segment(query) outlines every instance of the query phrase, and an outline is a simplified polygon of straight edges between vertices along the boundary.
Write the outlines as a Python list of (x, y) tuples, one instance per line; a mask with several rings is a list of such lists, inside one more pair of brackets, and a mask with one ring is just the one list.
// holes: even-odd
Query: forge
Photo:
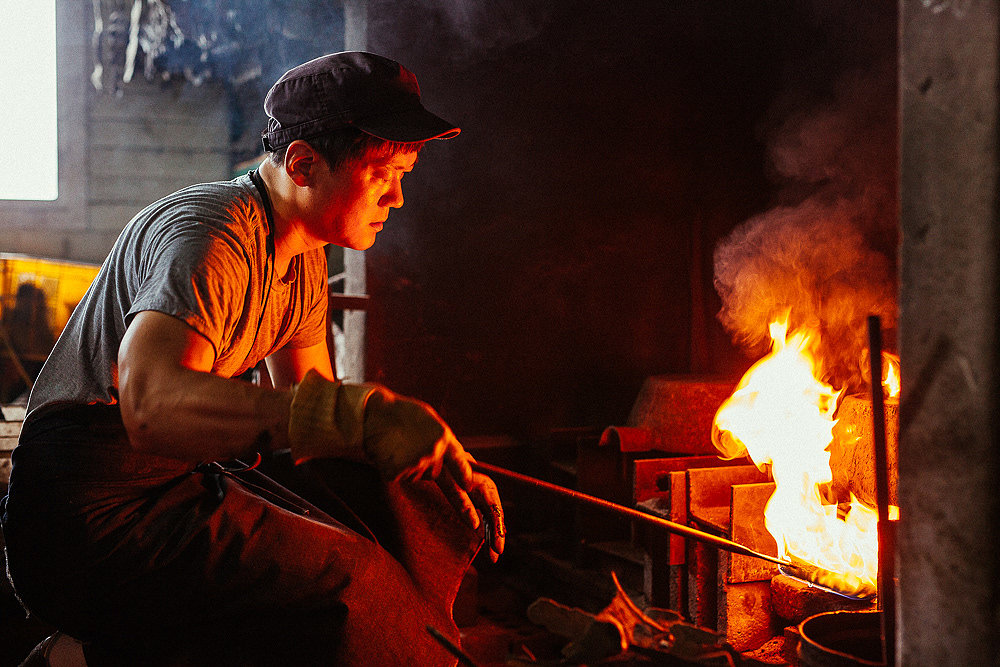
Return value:
[[(710, 427), (717, 412), (734, 388), (732, 383), (682, 376), (656, 376), (646, 379), (626, 425), (608, 427), (599, 434), (575, 434), (575, 446), (562, 466), (576, 471), (580, 491), (620, 507), (632, 507), (704, 535), (744, 546), (748, 554), (650, 522), (638, 521), (624, 511), (572, 497), (580, 494), (534, 485), (535, 502), (571, 501), (573, 519), (545, 527), (530, 539), (538, 544), (525, 570), (544, 578), (554, 599), (581, 602), (604, 594), (613, 576), (641, 606), (655, 610), (671, 610), (696, 627), (715, 634), (741, 660), (760, 660), (773, 664), (801, 664), (799, 625), (810, 617), (829, 612), (875, 612), (879, 601), (873, 593), (841, 590), (807, 580), (816, 567), (781, 552), (765, 525), (765, 508), (775, 489), (774, 479), (745, 456), (722, 459), (712, 444)], [(865, 488), (866, 481), (854, 478), (865, 462), (872, 462), (871, 399), (854, 396), (841, 403), (832, 486), (838, 489)], [(792, 561), (793, 566), (780, 566), (766, 557)], [(892, 403), (888, 419), (895, 422), (897, 411)]]

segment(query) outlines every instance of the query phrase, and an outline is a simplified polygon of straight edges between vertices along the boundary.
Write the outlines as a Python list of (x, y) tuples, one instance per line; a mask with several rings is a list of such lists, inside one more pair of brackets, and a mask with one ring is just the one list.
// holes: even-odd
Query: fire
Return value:
[(816, 572), (814, 581), (843, 592), (861, 596), (875, 593), (877, 577), (877, 513), (853, 498), (848, 512), (838, 514), (837, 504), (826, 504), (822, 491), (833, 481), (828, 448), (833, 439), (834, 415), (841, 392), (817, 379), (817, 364), (811, 352), (813, 336), (801, 331), (788, 336), (787, 321), (771, 323), (772, 350), (746, 373), (731, 396), (717, 412), (713, 428), (713, 442), (727, 459), (747, 454), (761, 470), (770, 469), (776, 488), (765, 508), (765, 524), (784, 556)]
[(883, 372), (882, 384), (884, 392), (888, 398), (893, 399), (898, 398), (901, 388), (900, 365), (900, 360), (898, 356), (887, 352), (882, 352)]

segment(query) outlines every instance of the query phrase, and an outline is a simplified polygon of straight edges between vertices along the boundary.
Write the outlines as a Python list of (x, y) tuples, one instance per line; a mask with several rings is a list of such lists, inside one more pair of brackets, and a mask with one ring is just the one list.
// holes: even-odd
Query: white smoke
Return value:
[(788, 311), (790, 331), (805, 325), (822, 335), (816, 343), (825, 378), (836, 386), (854, 391), (862, 387), (862, 364), (866, 342), (866, 316), (880, 315), (884, 329), (896, 327), (896, 161), (895, 66), (888, 62), (864, 72), (854, 72), (841, 78), (826, 101), (802, 106), (802, 98), (786, 97), (775, 109), (781, 116), (768, 135), (769, 156), (780, 186), (779, 205), (742, 223), (717, 248), (715, 254), (715, 284), (723, 305), (718, 317), (737, 342), (757, 354), (766, 348), (769, 323)]

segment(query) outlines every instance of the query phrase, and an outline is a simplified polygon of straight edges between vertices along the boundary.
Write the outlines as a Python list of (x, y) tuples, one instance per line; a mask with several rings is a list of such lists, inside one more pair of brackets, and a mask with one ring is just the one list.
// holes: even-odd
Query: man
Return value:
[[(372, 54), (349, 52), (324, 56), (288, 71), (269, 91), (264, 106), (270, 120), (262, 141), (269, 154), (256, 171), (228, 182), (192, 186), (152, 204), (130, 221), (57, 342), (34, 387), (13, 467), (3, 521), (11, 582), (29, 612), (83, 641), (90, 664), (430, 665), (455, 663), (428, 631), (429, 626), (458, 640), (450, 609), (462, 575), (485, 537), (494, 560), (503, 549), (503, 514), (494, 483), (470, 469), (471, 458), (431, 407), (378, 386), (341, 384), (335, 379), (326, 342), (326, 243), (362, 250), (371, 246), (392, 208), (403, 206), (401, 178), (413, 168), (424, 141), (454, 137), (460, 130), (423, 108), (414, 76), (397, 63)], [(274, 389), (236, 379), (264, 359)]]

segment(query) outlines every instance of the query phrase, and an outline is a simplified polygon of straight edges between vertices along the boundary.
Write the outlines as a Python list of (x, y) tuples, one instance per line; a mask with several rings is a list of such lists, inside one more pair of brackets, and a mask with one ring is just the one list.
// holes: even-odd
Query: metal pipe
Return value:
[(705, 532), (647, 513), (624, 506), (590, 495), (553, 484), (500, 467), (480, 462), (473, 462), (473, 469), (484, 474), (505, 478), (552, 492), (564, 497), (623, 515), (664, 529), (674, 534), (710, 545), (722, 550), (764, 560), (788, 568), (796, 568), (794, 564), (769, 555), (760, 553), (730, 540)]
[(875, 471), (875, 490), (878, 519), (878, 566), (877, 589), (878, 605), (881, 610), (881, 617), (884, 657), (887, 665), (895, 665), (895, 614), (896, 610), (894, 561), (895, 541), (894, 525), (888, 516), (889, 496), (888, 471), (888, 458), (884, 401), (882, 383), (881, 335), (880, 318), (876, 316), (868, 316), (868, 327), (871, 382)]

